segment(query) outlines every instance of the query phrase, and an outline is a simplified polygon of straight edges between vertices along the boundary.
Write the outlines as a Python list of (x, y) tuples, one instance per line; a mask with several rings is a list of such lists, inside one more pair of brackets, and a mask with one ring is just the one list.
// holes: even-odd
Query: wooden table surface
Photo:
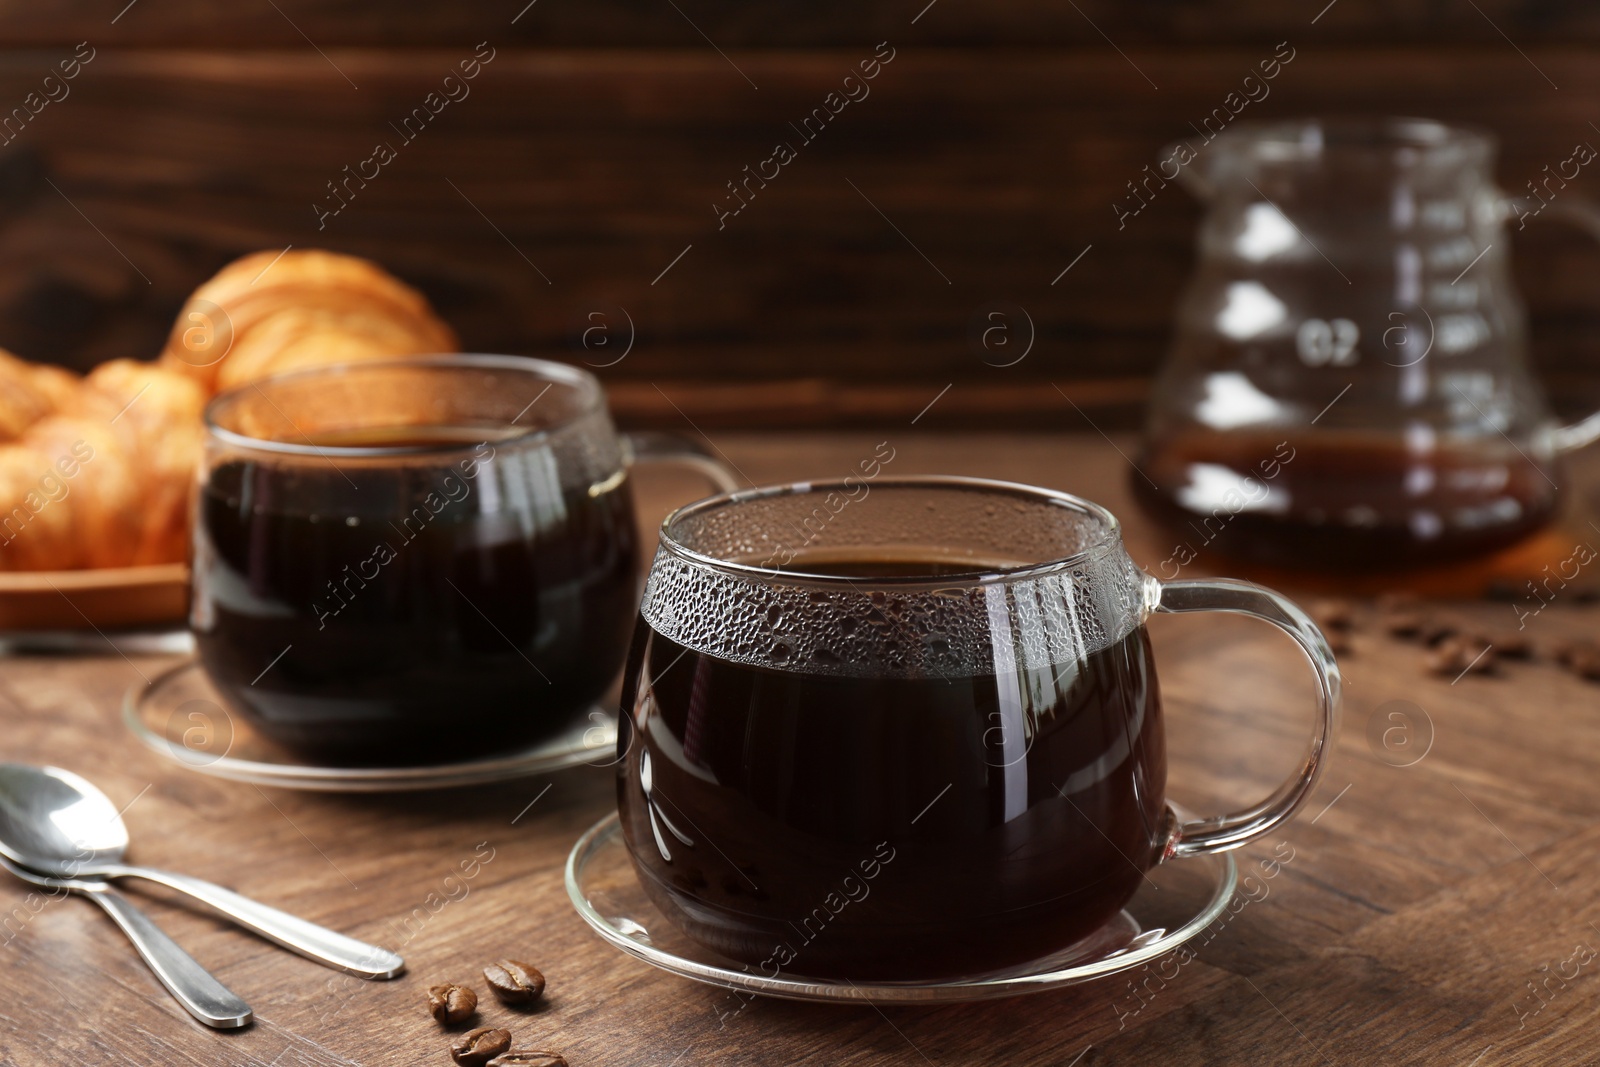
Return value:
[[(65, 766), (96, 780), (127, 813), (137, 861), (198, 874), (405, 954), (410, 972), (394, 982), (357, 983), (152, 893), (148, 910), (257, 1012), (253, 1027), (220, 1034), (195, 1025), (162, 990), (103, 916), (82, 899), (37, 902), (20, 883), (0, 879), (0, 1064), (448, 1065), (447, 1038), (423, 1009), (429, 983), (476, 978), (482, 965), (505, 954), (535, 962), (549, 977), (548, 1007), (520, 1017), (490, 1006), (485, 1018), (508, 1022), (522, 1044), (563, 1050), (573, 1065), (828, 1064), (1563, 1064), (1595, 1061), (1592, 1020), (1600, 1001), (1600, 779), (1600, 691), (1542, 659), (1455, 681), (1425, 673), (1420, 648), (1383, 636), (1364, 602), (1345, 670), (1344, 732), (1319, 791), (1287, 830), (1238, 854), (1242, 871), (1273, 855), (1294, 857), (1168, 981), (1146, 971), (996, 1003), (922, 1008), (826, 1007), (757, 999), (743, 1008), (728, 992), (668, 975), (614, 951), (586, 929), (566, 900), (561, 870), (574, 839), (613, 807), (610, 772), (590, 768), (488, 788), (384, 797), (314, 795), (215, 780), (169, 765), (135, 743), (118, 722), (121, 693), (168, 662), (160, 657), (5, 658), (0, 664), (4, 758)], [(1228, 810), (1263, 797), (1297, 762), (1310, 719), (1310, 675), (1286, 639), (1260, 624), (1212, 616), (1153, 620), (1168, 715), (1171, 797), (1199, 812)], [(1097, 435), (951, 437), (887, 430), (874, 435), (716, 436), (715, 444), (755, 482), (844, 473), (886, 436), (897, 450), (891, 471), (981, 474), (1065, 488), (1104, 502), (1124, 517), (1135, 559), (1154, 570), (1172, 549), (1129, 505), (1125, 462)], [(1537, 647), (1593, 633), (1597, 609), (1560, 596), (1526, 626)], [(1517, 624), (1510, 604), (1463, 600), (1438, 611), (1500, 630)], [(656, 479), (643, 497), (651, 520), (683, 486)], [(1404, 735), (1383, 735), (1396, 699), (1415, 705)]]

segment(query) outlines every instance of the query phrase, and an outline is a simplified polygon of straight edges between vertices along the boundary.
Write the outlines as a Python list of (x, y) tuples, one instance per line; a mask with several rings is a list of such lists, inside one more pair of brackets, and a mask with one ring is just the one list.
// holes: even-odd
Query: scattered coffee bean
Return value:
[(1429, 653), (1425, 662), (1429, 670), (1436, 674), (1455, 677), (1469, 670), (1475, 673), (1486, 673), (1492, 670), (1494, 665), (1494, 653), (1485, 643), (1458, 637), (1450, 637), (1441, 642)]
[(477, 996), (472, 989), (448, 983), (431, 986), (428, 991), (429, 1010), (433, 1017), (442, 1024), (455, 1024), (466, 1020), (475, 1013), (477, 1005)]
[(1467, 651), (1472, 657), (1469, 668), (1472, 673), (1481, 674), (1492, 674), (1496, 672), (1499, 657), (1494, 649), (1480, 641), (1466, 639), (1464, 643)]
[(503, 959), (484, 969), (483, 975), (490, 988), (500, 1000), (508, 1004), (528, 1004), (539, 998), (545, 987), (545, 978), (539, 970), (517, 960)]
[(1495, 631), (1473, 634), (1473, 640), (1479, 641), (1492, 647), (1496, 656), (1503, 659), (1526, 660), (1532, 658), (1533, 650), (1531, 642), (1524, 636), (1514, 631)]
[(1448, 621), (1436, 619), (1430, 619), (1422, 626), (1417, 635), (1425, 645), (1435, 647), (1442, 643), (1445, 639), (1458, 636), (1460, 632), (1456, 625)]
[(1600, 681), (1600, 646), (1591, 641), (1584, 640), (1566, 643), (1558, 647), (1556, 654), (1558, 661), (1574, 673), (1587, 680)]
[(1428, 622), (1420, 612), (1412, 611), (1395, 611), (1385, 615), (1380, 622), (1386, 632), (1395, 636), (1410, 637), (1421, 634)]
[(1337, 656), (1349, 655), (1353, 651), (1348, 633), (1342, 630), (1332, 629), (1325, 629), (1323, 633), (1330, 650)]
[(1581, 640), (1564, 641), (1554, 646), (1552, 650), (1552, 657), (1563, 666), (1571, 667), (1576, 659), (1587, 652), (1593, 650), (1598, 650), (1593, 641)]
[(1314, 603), (1310, 613), (1320, 628), (1326, 631), (1347, 631), (1354, 627), (1354, 606), (1348, 601), (1340, 599), (1326, 599)]
[(554, 1052), (537, 1050), (513, 1050), (503, 1054), (492, 1061), (489, 1067), (569, 1067), (564, 1057)]
[(450, 1047), (451, 1057), (463, 1067), (485, 1067), (492, 1059), (510, 1050), (511, 1036), (505, 1029), (479, 1028), (464, 1035)]

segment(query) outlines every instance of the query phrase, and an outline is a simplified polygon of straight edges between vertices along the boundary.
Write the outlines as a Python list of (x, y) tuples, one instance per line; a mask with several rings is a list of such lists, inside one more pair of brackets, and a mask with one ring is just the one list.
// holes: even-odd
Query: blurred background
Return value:
[[(373, 258), (424, 291), (472, 350), (553, 355), (595, 366), (624, 425), (683, 425), (679, 408), (702, 426), (866, 425), (915, 416), (948, 384), (959, 382), (918, 427), (1132, 425), (1165, 344), (1174, 297), (1192, 265), (1199, 205), (1174, 183), (1135, 203), (1129, 192), (1168, 141), (1192, 133), (1265, 60), (1290, 58), (1238, 119), (1317, 114), (1408, 114), (1483, 125), (1501, 138), (1500, 184), (1518, 194), (1585, 141), (1600, 145), (1600, 7), (1513, 0), (1208, 0), (1125, 4), (1086, 0), (729, 3), (724, 0), (520, 0), (439, 4), (345, 0), (37, 0), (0, 11), (0, 336), (16, 354), (84, 369), (114, 356), (153, 357), (187, 294), (229, 260), (254, 249), (323, 247)], [(1517, 235), (1516, 279), (1531, 308), (1534, 361), (1561, 406), (1582, 411), (1595, 392), (1590, 334), (1600, 302), (1594, 251), (1575, 230), (1536, 223)]]

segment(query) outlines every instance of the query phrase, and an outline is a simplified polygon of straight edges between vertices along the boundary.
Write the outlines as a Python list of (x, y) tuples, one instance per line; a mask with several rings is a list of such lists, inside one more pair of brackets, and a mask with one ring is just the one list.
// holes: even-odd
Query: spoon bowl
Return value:
[(102, 791), (81, 776), (60, 768), (0, 762), (0, 853), (19, 864), (51, 875), (73, 877), (89, 868), (121, 863), (129, 845), (129, 833), (118, 809)]
[(157, 882), (210, 906), (263, 937), (315, 961), (367, 979), (389, 979), (404, 973), (404, 960), (394, 952), (349, 937), (195, 877), (123, 864), (130, 838), (120, 811), (102, 791), (81, 776), (60, 768), (0, 762), (0, 858), (37, 876), (78, 879), (102, 886), (106, 879), (132, 877)]

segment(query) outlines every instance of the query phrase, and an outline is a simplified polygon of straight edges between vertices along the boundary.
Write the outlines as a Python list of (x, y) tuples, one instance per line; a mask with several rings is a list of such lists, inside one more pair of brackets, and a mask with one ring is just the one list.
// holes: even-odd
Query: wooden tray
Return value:
[(0, 631), (109, 629), (181, 623), (188, 609), (189, 567), (184, 563), (88, 570), (0, 573)]

